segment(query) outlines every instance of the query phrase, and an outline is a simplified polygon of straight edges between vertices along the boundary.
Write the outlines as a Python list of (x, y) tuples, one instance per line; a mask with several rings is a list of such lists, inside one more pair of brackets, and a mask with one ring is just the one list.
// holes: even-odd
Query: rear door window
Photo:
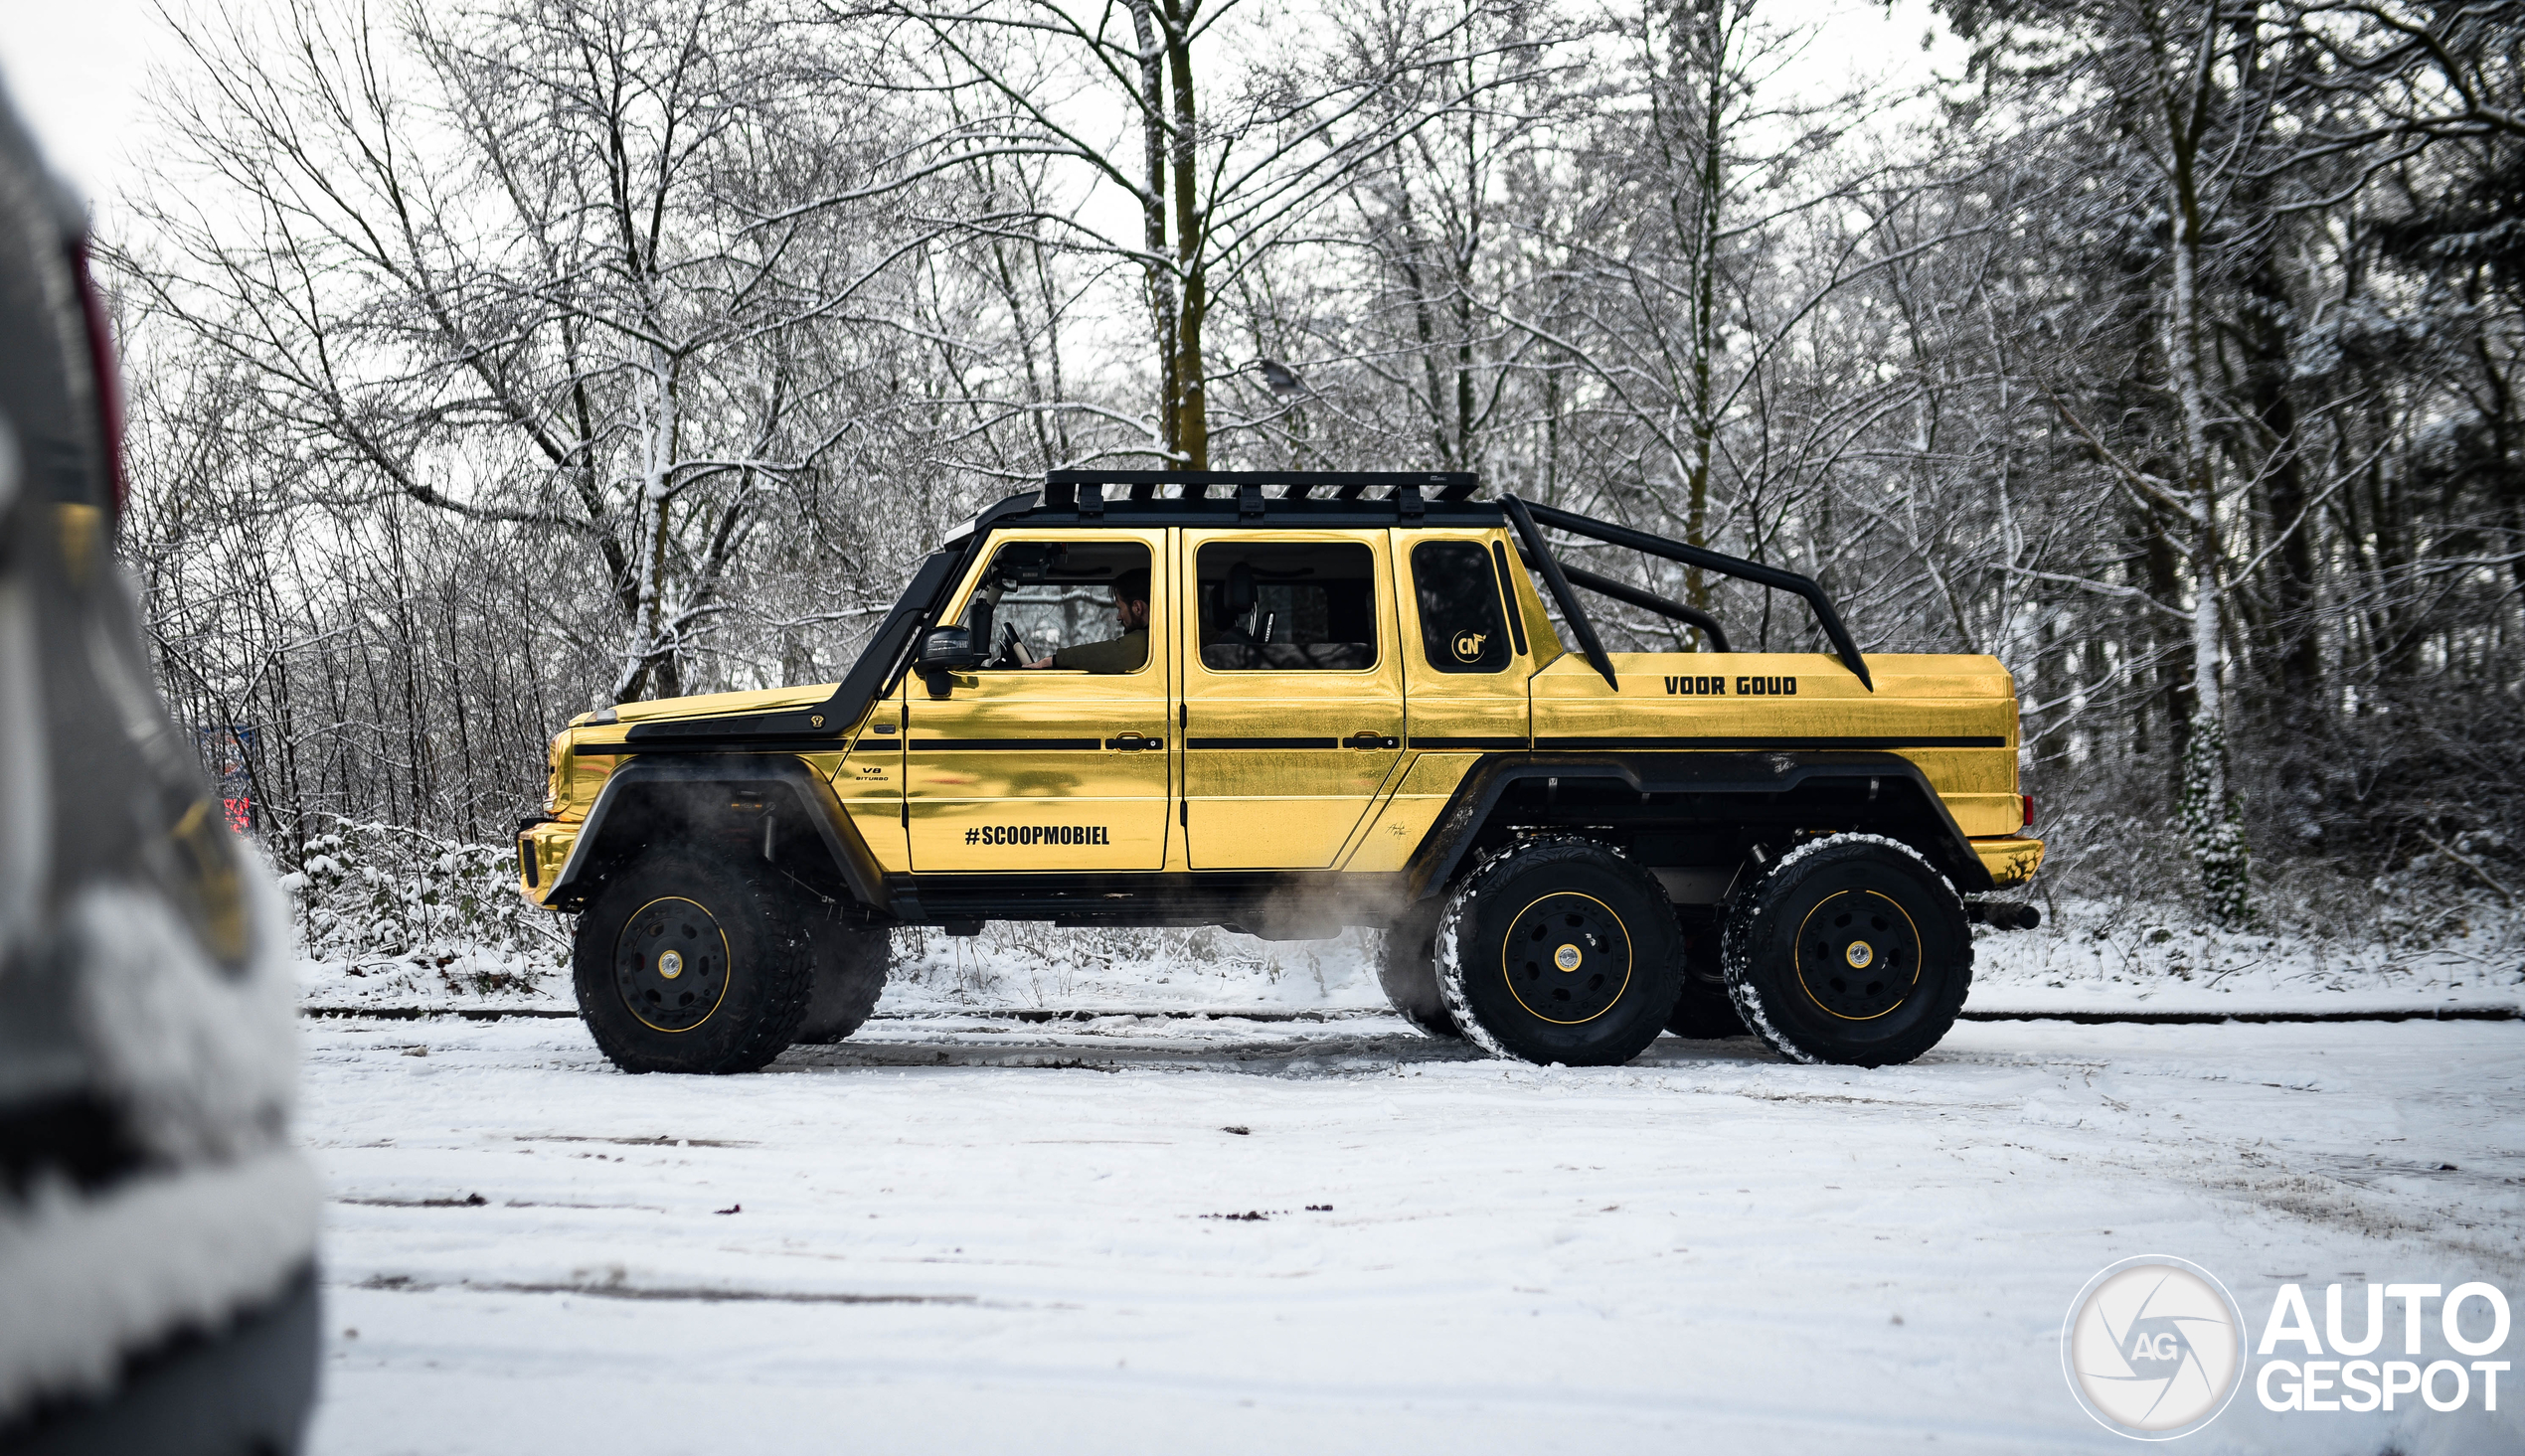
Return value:
[(1214, 671), (1270, 670), (1366, 671), (1378, 663), (1374, 555), (1367, 546), (1351, 542), (1213, 542), (1199, 548), (1197, 566), (1202, 665)]

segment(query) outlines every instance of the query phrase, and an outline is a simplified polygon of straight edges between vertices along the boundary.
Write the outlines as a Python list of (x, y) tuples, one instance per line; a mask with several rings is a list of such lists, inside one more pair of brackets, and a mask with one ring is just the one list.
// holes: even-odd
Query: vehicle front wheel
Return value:
[(1655, 1041), (1674, 1006), (1680, 986), (1680, 937), (1674, 910), (1657, 879), (1602, 844), (1556, 837), (1526, 841), (1478, 865), (1449, 893), (1435, 937), (1435, 964), (1448, 1012), (1467, 1037), (1490, 1053), (1544, 1063), (1610, 1065), (1628, 1061)]
[(1723, 936), (1729, 989), (1747, 1024), (1770, 1047), (1795, 1060), (1873, 1066), (1911, 1061), (1935, 1046), (1950, 1029), (1968, 991), (1973, 951), (1963, 905), (1948, 882), (1914, 849), (1874, 835), (1843, 834), (1813, 841), (1785, 855), (1732, 911)]
[(804, 918), (772, 883), (728, 865), (682, 854), (648, 856), (609, 878), (581, 918), (574, 952), (574, 985), (581, 1014), (599, 1050), (625, 1072), (729, 1073), (758, 1070), (788, 1046), (808, 1007), (812, 986), (812, 953)]

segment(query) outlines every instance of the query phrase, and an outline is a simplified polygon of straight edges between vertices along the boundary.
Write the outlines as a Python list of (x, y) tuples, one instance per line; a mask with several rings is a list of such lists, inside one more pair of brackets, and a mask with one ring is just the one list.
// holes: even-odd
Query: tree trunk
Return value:
[(1176, 257), (1183, 292), (1175, 343), (1172, 404), (1176, 417), (1177, 468), (1195, 472), (1209, 470), (1205, 370), (1202, 349), (1202, 329), (1208, 306), (1205, 263), (1206, 242), (1199, 200), (1197, 121), (1189, 39), (1197, 4), (1167, 0), (1165, 33), (1173, 115), (1172, 153)]
[(1159, 35), (1150, 0), (1128, 0), (1138, 60), (1145, 176), (1141, 200), (1146, 297), (1158, 361), (1159, 442), (1172, 469), (1181, 459), (1177, 345), (1178, 311), (1174, 269), (1166, 259), (1170, 250), (1167, 237), (1168, 155), (1164, 75), (1168, 47)]
[(2224, 565), (2219, 533), (2216, 462), (2209, 441), (2209, 401), (2202, 356), (2198, 271), (2202, 221), (2185, 127), (2176, 126), (2173, 238), (2168, 356), (2181, 414), (2181, 483), (2189, 532), (2188, 564), (2192, 580), (2192, 723), (2183, 762), (2181, 814), (2201, 878), (2204, 908), (2215, 924), (2242, 926), (2250, 917), (2249, 870), (2239, 804), (2230, 790), (2222, 689)]

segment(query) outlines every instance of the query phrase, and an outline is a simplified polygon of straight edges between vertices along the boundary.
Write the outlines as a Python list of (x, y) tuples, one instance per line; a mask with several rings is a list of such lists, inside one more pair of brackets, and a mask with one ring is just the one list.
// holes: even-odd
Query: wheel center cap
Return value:
[(1873, 947), (1865, 940), (1854, 940), (1846, 947), (1845, 958), (1850, 966), (1855, 969), (1865, 969), (1875, 958)]
[(1555, 965), (1563, 972), (1575, 972), (1580, 966), (1583, 958), (1581, 950), (1576, 944), (1564, 943), (1557, 948), (1553, 957)]
[(671, 980), (680, 976), (684, 967), (684, 961), (680, 951), (669, 949), (660, 954), (657, 964), (658, 971), (662, 978)]

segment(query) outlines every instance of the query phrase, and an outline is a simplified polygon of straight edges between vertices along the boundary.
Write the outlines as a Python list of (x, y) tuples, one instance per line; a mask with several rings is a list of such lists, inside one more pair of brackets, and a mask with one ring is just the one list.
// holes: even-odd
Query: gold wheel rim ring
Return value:
[[(1911, 933), (1912, 943), (1920, 952), (1915, 955), (1909, 987), (1893, 1004), (1870, 1016), (1854, 1017), (1835, 1011), (1817, 997), (1806, 976), (1804, 954), (1807, 927), (1824, 906), (1852, 890), (1837, 890), (1817, 902), (1801, 920), (1791, 947), (1791, 968), (1801, 992), (1816, 1009), (1837, 1020), (1847, 1022), (1869, 1022), (1888, 1016), (1908, 1004), (1912, 990), (1917, 990), (1927, 957), (1925, 942), (1914, 920), (1899, 902), (1875, 890), (1860, 890), (1855, 891), (1882, 901), (1893, 908)], [(1869, 964), (1873, 965), (1877, 958), (1871, 945)]]
[[(1502, 981), (1519, 1007), (1540, 1021), (1559, 1026), (1578, 1026), (1599, 1019), (1619, 1004), (1632, 976), (1635, 958), (1634, 948), (1625, 920), (1609, 906), (1595, 896), (1576, 890), (1553, 890), (1535, 897), (1511, 916), (1500, 943), (1500, 972)], [(1508, 973), (1513, 959), (1510, 941), (1523, 918), (1545, 901), (1564, 897), (1583, 899), (1598, 907), (1621, 935), (1622, 981), (1600, 1009), (1583, 1018), (1565, 1019), (1549, 1016), (1526, 1002)]]
[[(671, 901), (685, 903), (701, 911), (718, 939), (722, 970), (718, 996), (692, 1025), (680, 1028), (661, 1027), (649, 1020), (642, 1010), (623, 990), (618, 975), (616, 979), (617, 997), (643, 1027), (662, 1035), (677, 1036), (689, 1033), (709, 1024), (719, 1010), (734, 979), (734, 966), (727, 942), (726, 931), (702, 902), (685, 895), (662, 895), (645, 902), (624, 921), (624, 932), (628, 932), (651, 908)], [(616, 958), (621, 954), (617, 944)]]

